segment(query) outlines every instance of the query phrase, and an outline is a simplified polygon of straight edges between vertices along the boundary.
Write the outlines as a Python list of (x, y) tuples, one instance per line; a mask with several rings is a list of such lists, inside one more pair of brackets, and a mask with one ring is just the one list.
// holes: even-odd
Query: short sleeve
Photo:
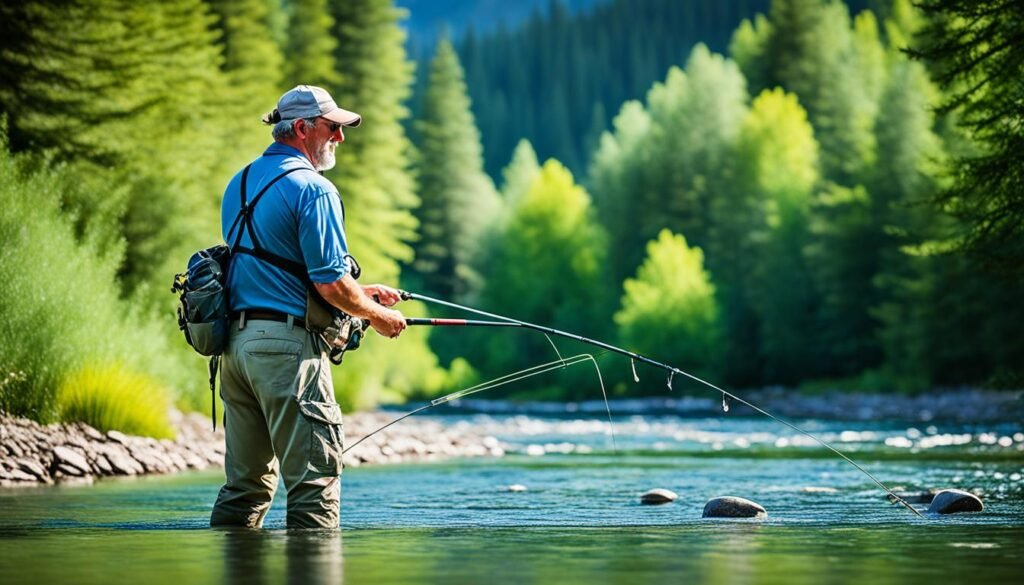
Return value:
[(345, 257), (348, 253), (341, 201), (337, 192), (329, 191), (310, 185), (310, 191), (299, 211), (299, 240), (304, 261), (311, 280), (316, 283), (325, 284), (339, 280), (350, 270)]

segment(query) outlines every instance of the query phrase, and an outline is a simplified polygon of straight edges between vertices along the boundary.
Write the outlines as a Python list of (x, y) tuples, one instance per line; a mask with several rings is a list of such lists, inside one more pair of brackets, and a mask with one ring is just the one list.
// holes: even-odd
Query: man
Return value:
[[(336, 187), (319, 173), (335, 166), (335, 147), (344, 141), (343, 127), (359, 126), (360, 115), (340, 108), (323, 88), (300, 85), (282, 95), (275, 110), (263, 119), (273, 126), (274, 143), (249, 167), (236, 175), (227, 186), (222, 205), (222, 229), (226, 243), (233, 245), (241, 230), (240, 248), (259, 249), (284, 259), (308, 273), (308, 280), (250, 253), (235, 254), (229, 273), (230, 307), (233, 319), (228, 347), (222, 358), (221, 391), (224, 409), (226, 483), (221, 489), (211, 517), (211, 526), (261, 527), (281, 476), (287, 491), (287, 526), (337, 528), (339, 524), (342, 429), (341, 411), (335, 400), (325, 339), (306, 329), (307, 296), (312, 287), (326, 302), (355, 317), (368, 319), (371, 326), (384, 337), (397, 337), (406, 326), (402, 313), (388, 308), (400, 300), (397, 290), (381, 285), (359, 286), (350, 273), (352, 262), (347, 249), (342, 202)], [(251, 221), (238, 221), (244, 185), (247, 205), (265, 189), (251, 213)]]

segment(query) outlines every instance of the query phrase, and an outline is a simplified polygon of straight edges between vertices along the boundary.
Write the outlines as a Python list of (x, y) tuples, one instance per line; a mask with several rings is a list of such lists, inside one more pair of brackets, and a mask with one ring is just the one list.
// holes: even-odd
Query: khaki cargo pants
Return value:
[(211, 526), (261, 527), (278, 485), (279, 472), (287, 491), (287, 524), (289, 528), (339, 528), (341, 455), (343, 435), (341, 411), (335, 400), (325, 344), (300, 326), (266, 320), (249, 320), (242, 329), (233, 321), (228, 349), (222, 357), (221, 383), (226, 439), (225, 472), (227, 481), (220, 491), (211, 516)]

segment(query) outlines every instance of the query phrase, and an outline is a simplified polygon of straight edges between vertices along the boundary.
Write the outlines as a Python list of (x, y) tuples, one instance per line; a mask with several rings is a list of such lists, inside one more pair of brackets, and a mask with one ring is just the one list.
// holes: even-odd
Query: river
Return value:
[[(798, 434), (770, 421), (750, 418), (619, 417), (612, 427), (596, 418), (461, 415), (436, 418), (446, 424), (471, 424), (498, 438), (508, 453), (505, 457), (349, 468), (343, 475), (342, 531), (289, 531), (284, 528), (284, 499), (276, 499), (263, 531), (214, 531), (205, 527), (222, 474), (218, 471), (102, 481), (95, 485), (27, 488), (0, 491), (0, 583), (160, 584), (225, 583), (626, 583), (674, 581), (691, 583), (1004, 583), (1018, 579), (1024, 564), (1024, 431), (1019, 422), (978, 426), (887, 422), (871, 424), (808, 420), (794, 422), (834, 444), (886, 484), (913, 491), (933, 487), (954, 487), (979, 492), (987, 507), (981, 513), (920, 517), (885, 500), (885, 493), (860, 471)], [(769, 511), (762, 521), (701, 519), (704, 502), (722, 494), (755, 499)], [(659, 506), (640, 506), (639, 495), (650, 488), (665, 488), (680, 494), (677, 502)]]

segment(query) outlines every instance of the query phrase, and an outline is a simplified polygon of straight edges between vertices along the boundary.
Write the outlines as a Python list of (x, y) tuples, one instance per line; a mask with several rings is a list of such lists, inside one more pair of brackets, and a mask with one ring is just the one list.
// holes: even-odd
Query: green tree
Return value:
[(744, 19), (734, 33), (728, 51), (731, 58), (737, 63), (747, 80), (749, 91), (753, 94), (759, 93), (768, 87), (769, 81), (768, 61), (769, 56), (768, 43), (772, 36), (771, 22), (763, 15), (759, 14), (752, 20)]
[[(513, 213), (499, 239), (482, 294), (483, 306), (530, 321), (595, 337), (604, 331), (607, 300), (605, 281), (605, 235), (595, 221), (588, 194), (574, 183), (571, 173), (556, 160), (548, 160)], [(531, 363), (551, 361), (552, 349), (543, 337), (509, 332), (517, 337), (516, 343), (510, 344), (507, 336), (491, 334), (473, 346), (482, 348), (483, 355), (477, 359), (473, 353), (470, 360), (484, 376), (510, 369), (519, 369)]]
[(332, 34), (335, 24), (329, 9), (329, 0), (291, 0), (291, 12), (287, 28), (286, 61), (284, 71), (284, 86), (289, 87), (299, 84), (308, 84), (333, 89), (342, 80), (334, 61), (338, 41)]
[[(328, 176), (338, 187), (345, 204), (347, 232), (353, 253), (359, 260), (368, 278), (393, 285), (399, 285), (400, 263), (412, 261), (412, 248), (417, 222), (411, 211), (418, 204), (410, 167), (411, 146), (401, 121), (409, 114), (404, 104), (412, 81), (412, 64), (406, 60), (404, 45), (405, 35), (398, 23), (405, 13), (394, 8), (389, 0), (331, 0), (329, 8), (334, 24), (333, 35), (337, 41), (334, 61), (340, 80), (331, 90), (340, 106), (361, 113), (363, 124), (346, 132), (346, 143), (336, 152), (337, 166)], [(423, 389), (438, 372), (435, 358), (426, 345), (426, 332), (414, 332), (395, 344), (369, 339), (364, 347), (347, 359), (353, 371), (334, 378), (339, 399), (348, 405), (365, 406), (383, 398), (395, 399)], [(402, 306), (414, 316), (422, 309)]]
[(691, 54), (685, 72), (672, 67), (663, 83), (654, 84), (647, 97), (647, 109), (633, 102), (627, 103), (614, 122), (615, 134), (603, 136), (601, 147), (595, 157), (590, 181), (603, 223), (609, 231), (616, 254), (612, 257), (614, 277), (623, 278), (633, 270), (643, 256), (644, 244), (665, 227), (687, 234), (690, 241), (699, 246), (706, 243), (709, 220), (709, 207), (713, 194), (722, 187), (731, 149), (747, 110), (744, 80), (736, 65), (698, 45)]
[[(809, 340), (814, 328), (813, 319), (815, 296), (802, 252), (808, 240), (808, 213), (811, 197), (818, 180), (818, 147), (806, 114), (794, 95), (777, 88), (763, 93), (755, 99), (743, 124), (737, 146), (736, 189), (745, 195), (743, 212), (722, 206), (716, 225), (726, 243), (731, 242), (736, 255), (728, 258), (728, 270), (743, 287), (745, 300), (755, 315), (758, 354), (730, 356), (729, 363), (742, 359), (761, 362), (757, 381), (772, 383), (794, 383), (807, 371), (814, 356)], [(746, 223), (737, 224), (736, 217), (751, 216)], [(743, 336), (743, 331), (729, 331), (729, 335)]]
[(880, 233), (875, 222), (870, 194), (863, 186), (848, 188), (832, 183), (813, 200), (810, 216), (811, 239), (805, 250), (807, 263), (818, 297), (818, 311), (815, 317), (817, 335), (811, 339), (819, 355), (814, 376), (850, 377), (881, 364), (882, 354), (876, 338), (877, 320), (869, 313), (877, 298), (873, 280), (878, 270), (877, 251), (880, 245)]
[(715, 289), (703, 265), (703, 252), (698, 248), (690, 248), (682, 235), (675, 235), (666, 229), (647, 245), (647, 257), (637, 270), (636, 277), (625, 280), (621, 308), (614, 316), (623, 344), (637, 352), (667, 361), (701, 377), (712, 378), (717, 377), (720, 352), (719, 312), (715, 296)]
[(212, 16), (201, 0), (175, 0), (147, 6), (122, 0), (85, 0), (74, 3), (38, 1), (7, 3), (0, 7), (0, 20), (18, 32), (0, 40), (0, 72), (9, 77), (0, 89), (0, 108), (9, 119), (11, 150), (49, 151), (56, 160), (76, 165), (84, 181), (126, 186), (116, 202), (104, 190), (81, 190), (83, 198), (67, 202), (69, 209), (82, 215), (82, 224), (89, 224), (91, 214), (101, 214), (128, 241), (121, 275), (128, 290), (158, 278), (160, 284), (173, 269), (168, 262), (173, 253), (208, 242), (216, 232), (216, 202), (222, 187), (217, 171), (221, 165), (224, 142), (221, 133), (211, 131), (210, 120), (228, 104)]
[(412, 264), (415, 279), (425, 292), (445, 298), (460, 298), (479, 288), (479, 277), (472, 268), (480, 239), (500, 213), (501, 202), (490, 179), (482, 170), (482, 157), (479, 134), (474, 122), (458, 57), (448, 40), (440, 40), (431, 67), (421, 117), (415, 124), (420, 154), (418, 165), (419, 189), (421, 205), (416, 212), (420, 225), (420, 237), (415, 246), (416, 259)]
[(928, 320), (944, 318), (928, 315), (935, 284), (935, 263), (944, 260), (922, 254), (921, 243), (943, 236), (939, 229), (944, 223), (934, 208), (926, 204), (939, 189), (938, 176), (943, 153), (939, 137), (933, 132), (934, 120), (932, 109), (939, 96), (922, 65), (910, 62), (902, 55), (894, 54), (890, 81), (883, 99), (876, 130), (879, 148), (879, 157), (871, 184), (873, 205), (880, 229), (879, 270), (874, 280), (879, 296), (871, 312), (879, 322), (879, 339), (884, 353), (887, 378), (900, 386), (915, 389), (927, 388), (931, 381), (931, 351)]
[(412, 63), (406, 60), (404, 45), (405, 34), (398, 24), (405, 12), (393, 7), (389, 0), (332, 0), (329, 9), (335, 25), (333, 36), (338, 42), (334, 60), (340, 79), (333, 94), (340, 106), (360, 113), (364, 119), (362, 125), (347, 132), (345, 146), (337, 150), (337, 166), (328, 176), (338, 185), (346, 207), (347, 228), (350, 240), (355, 243), (353, 251), (369, 274), (386, 282), (398, 283), (399, 261), (409, 262), (413, 257), (410, 242), (415, 239), (417, 223), (411, 211), (418, 203), (410, 170), (410, 144), (401, 121), (409, 114), (405, 104), (412, 81)]
[(964, 248), (1017, 275), (1024, 270), (1024, 141), (1024, 130), (1020, 122), (1024, 114), (1024, 88), (1020, 82), (1024, 57), (1021, 22), (1024, 17), (1024, 7), (1021, 3), (990, 0), (922, 0), (918, 5), (928, 18), (926, 25), (910, 54), (929, 63), (940, 86), (947, 91), (939, 112), (958, 114), (960, 123), (981, 146), (980, 151), (956, 157), (950, 171), (955, 183), (939, 197), (939, 203), (965, 222)]
[(231, 136), (232, 149), (230, 154), (221, 158), (222, 164), (218, 174), (229, 176), (235, 172), (240, 162), (251, 158), (269, 143), (267, 128), (259, 122), (262, 115), (271, 109), (282, 92), (282, 68), (284, 61), (278, 44), (274, 41), (271, 29), (270, 3), (266, 0), (207, 0), (216, 16), (215, 27), (219, 32), (219, 43), (223, 56), (221, 67), (226, 83), (224, 90), (226, 101), (221, 112), (226, 125), (226, 134)]
[(807, 109), (821, 147), (821, 161), (825, 176), (843, 185), (856, 185), (874, 160), (873, 124), (881, 84), (877, 24), (869, 14), (859, 18), (854, 32), (847, 7), (842, 2), (815, 0), (774, 0), (770, 13), (770, 36), (766, 44), (768, 72), (768, 87), (779, 85), (798, 95), (802, 105)]
[(503, 180), (501, 194), (505, 201), (506, 208), (511, 209), (518, 205), (527, 192), (530, 186), (539, 174), (541, 169), (535, 152), (530, 142), (523, 138), (516, 146), (511, 160), (502, 172)]

